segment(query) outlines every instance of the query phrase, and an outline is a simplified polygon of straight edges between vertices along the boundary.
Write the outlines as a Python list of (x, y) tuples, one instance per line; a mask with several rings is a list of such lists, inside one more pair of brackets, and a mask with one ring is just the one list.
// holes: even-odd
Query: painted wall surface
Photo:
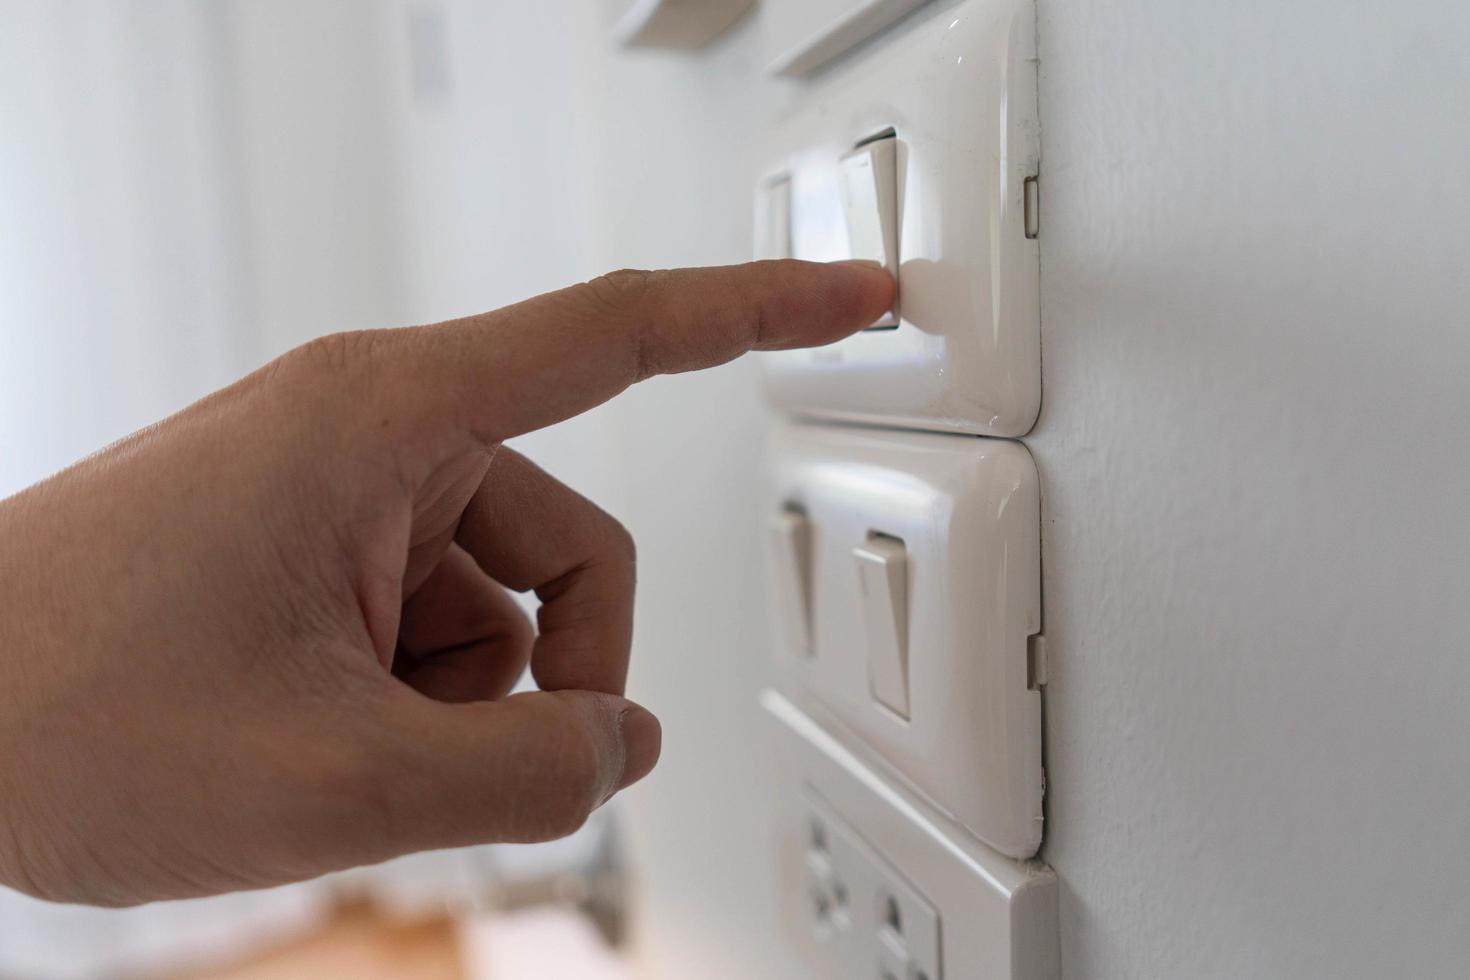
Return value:
[(217, 10), (187, 1), (54, 4), (36, 0), (0, 1), (0, 496), (5, 496), (231, 380), (254, 353), (241, 314), (244, 289), (242, 253), (228, 230), (239, 212), (238, 186), (229, 179), (229, 142), (221, 111), (228, 94), (217, 65), (223, 45)]
[[(1231, 4), (1153, 0), (1040, 0), (1045, 410), (1029, 443), (1044, 476), (1046, 626), (1053, 660), (1047, 706), (1050, 790), (1046, 857), (1060, 873), (1066, 978), (1460, 976), (1470, 953), (1470, 712), (1470, 424), (1470, 235), (1466, 235), (1470, 13), (1452, 2)], [(627, 518), (640, 537), (643, 575), (634, 686), (666, 719), (665, 766), (628, 801), (641, 878), (642, 964), (656, 977), (800, 976), (778, 949), (764, 858), (762, 724), (748, 699), (766, 676), (759, 540), (765, 517), (753, 511), (761, 413), (753, 363), (657, 383), (626, 399), (621, 423), (632, 482)], [(759, 82), (758, 23), (696, 58), (642, 56), (609, 64), (613, 134), (599, 175), (603, 255), (617, 264), (737, 259), (746, 252), (748, 190), (759, 168), (746, 143), (793, 90)]]
[(1044, 410), (1031, 444), (1044, 487), (1046, 629), (1054, 662), (1047, 703), (1050, 804), (1045, 856), (1060, 873), (1066, 977), (1462, 977), (1470, 950), (1470, 482), (1470, 194), (1465, 191), (1470, 154), (1470, 11), (1454, 2), (1179, 3), (1166, 0), (1041, 0)]
[[(657, 379), (624, 394), (606, 412), (617, 442), (624, 488), (616, 511), (634, 533), (639, 547), (639, 600), (630, 693), (660, 715), (666, 736), (658, 775), (625, 793), (621, 812), (638, 899), (634, 911), (635, 949), (639, 977), (714, 980), (802, 978), (782, 940), (778, 917), (766, 720), (754, 700), (769, 677), (768, 626), (763, 562), (766, 524), (758, 503), (763, 479), (759, 462), (766, 424), (757, 363), (746, 358), (711, 372)], [(697, 55), (617, 51), (608, 46), (608, 4), (575, 0), (602, 29), (583, 33), (589, 86), (584, 116), (591, 121), (597, 165), (586, 174), (593, 190), (591, 269), (735, 263), (750, 258), (752, 182), (761, 164), (758, 141), (781, 91), (761, 78), (757, 25), (744, 21), (730, 38)]]

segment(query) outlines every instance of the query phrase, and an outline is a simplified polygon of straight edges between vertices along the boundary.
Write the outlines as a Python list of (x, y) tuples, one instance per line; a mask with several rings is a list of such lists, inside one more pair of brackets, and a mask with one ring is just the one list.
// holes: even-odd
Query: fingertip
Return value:
[(857, 311), (856, 316), (861, 326), (867, 326), (892, 308), (896, 299), (897, 283), (885, 266), (871, 260), (844, 260), (831, 264), (847, 272), (852, 281), (848, 287)]
[(624, 759), (622, 772), (614, 788), (614, 792), (621, 791), (649, 774), (657, 763), (661, 752), (662, 731), (660, 722), (652, 713), (637, 705), (630, 704), (619, 716), (618, 725), (624, 749)]
[(854, 275), (855, 282), (854, 291), (866, 290), (873, 294), (875, 301), (891, 304), (895, 288), (894, 278), (883, 264), (872, 260), (858, 259), (848, 259), (827, 263), (828, 267), (843, 270)]
[(782, 274), (776, 302), (771, 304), (758, 348), (772, 350), (825, 345), (836, 341), (870, 325), (893, 307), (896, 289), (893, 278), (882, 265), (869, 261), (847, 260), (825, 263), (785, 260), (779, 263)]

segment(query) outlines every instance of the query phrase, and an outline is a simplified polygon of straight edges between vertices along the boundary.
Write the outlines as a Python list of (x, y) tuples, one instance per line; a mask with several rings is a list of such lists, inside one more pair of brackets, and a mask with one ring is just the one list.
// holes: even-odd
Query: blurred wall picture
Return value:
[(1242, 0), (0, 0), (0, 980), (1057, 980), (1458, 977), (1470, 959), (1470, 261), (1470, 7), (1448, 1)]

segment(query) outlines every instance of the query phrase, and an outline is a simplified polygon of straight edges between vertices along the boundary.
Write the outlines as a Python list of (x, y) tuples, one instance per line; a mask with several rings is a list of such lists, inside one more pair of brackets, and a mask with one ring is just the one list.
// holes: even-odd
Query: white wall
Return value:
[[(1466, 235), (1470, 13), (1450, 2), (1327, 3), (1041, 0), (1045, 409), (1030, 444), (1045, 481), (1046, 624), (1053, 664), (1047, 706), (1050, 789), (1046, 857), (1061, 875), (1064, 973), (1069, 978), (1458, 976), (1470, 951), (1470, 713), (1463, 710), (1470, 681), (1470, 235)], [(666, 719), (666, 763), (630, 800), (642, 876), (642, 963), (655, 977), (799, 976), (772, 932), (760, 721), (750, 699), (767, 675), (755, 491), (762, 417), (751, 363), (658, 383), (628, 397), (620, 410), (643, 572), (634, 688)], [(602, 106), (614, 131), (599, 176), (603, 254), (612, 264), (728, 260), (746, 255), (757, 129), (787, 94), (760, 82), (757, 34), (748, 26), (703, 56), (613, 60)]]
[(1470, 602), (1470, 194), (1468, 14), (1464, 5), (1434, 0), (1395, 3), (1042, 0), (1044, 416), (1031, 439), (1045, 490), (1046, 627), (1055, 661), (1047, 701), (1050, 801), (1046, 855), (1063, 877), (1064, 966), (1068, 977), (1442, 977), (1463, 975), (1470, 950)]
[[(674, 980), (797, 980), (805, 975), (781, 941), (777, 916), (768, 729), (755, 699), (769, 676), (760, 455), (767, 423), (756, 362), (746, 359), (713, 371), (654, 380), (622, 395), (609, 411), (625, 476), (620, 515), (636, 535), (639, 551), (639, 599), (630, 695), (649, 705), (664, 722), (664, 755), (655, 775), (623, 795), (623, 815), (639, 890), (634, 923), (638, 976)], [(714, 49), (695, 55), (618, 52), (610, 46), (606, 3), (577, 0), (604, 27), (586, 39), (590, 102), (582, 112), (593, 122), (597, 166), (589, 174), (595, 194), (593, 263), (598, 269), (736, 263), (751, 258), (752, 188), (761, 163), (760, 137), (782, 92), (760, 76), (757, 25), (748, 21)]]
[(239, 318), (243, 291), (240, 256), (227, 230), (238, 209), (237, 187), (228, 179), (228, 133), (220, 125), (225, 95), (220, 75), (212, 69), (220, 50), (214, 10), (185, 0), (113, 3), (84, 0), (63, 5), (36, 0), (5, 0), (0, 5), (0, 496), (6, 495), (229, 381), (254, 355), (251, 337)]

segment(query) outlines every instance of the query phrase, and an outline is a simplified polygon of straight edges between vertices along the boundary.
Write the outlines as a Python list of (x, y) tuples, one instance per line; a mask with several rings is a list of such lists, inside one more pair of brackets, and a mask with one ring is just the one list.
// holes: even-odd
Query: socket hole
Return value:
[(840, 910), (845, 909), (848, 905), (848, 891), (844, 882), (837, 880), (832, 883), (833, 900), (836, 908)]
[(917, 969), (913, 972), (911, 980), (930, 980), (929, 975), (927, 972), (921, 969)]
[(890, 895), (885, 898), (883, 917), (885, 924), (897, 935), (901, 936), (903, 931), (902, 914), (897, 901), (894, 896)]
[(826, 853), (828, 849), (828, 841), (826, 829), (821, 823), (813, 821), (810, 826), (810, 845), (813, 850), (822, 853)]

